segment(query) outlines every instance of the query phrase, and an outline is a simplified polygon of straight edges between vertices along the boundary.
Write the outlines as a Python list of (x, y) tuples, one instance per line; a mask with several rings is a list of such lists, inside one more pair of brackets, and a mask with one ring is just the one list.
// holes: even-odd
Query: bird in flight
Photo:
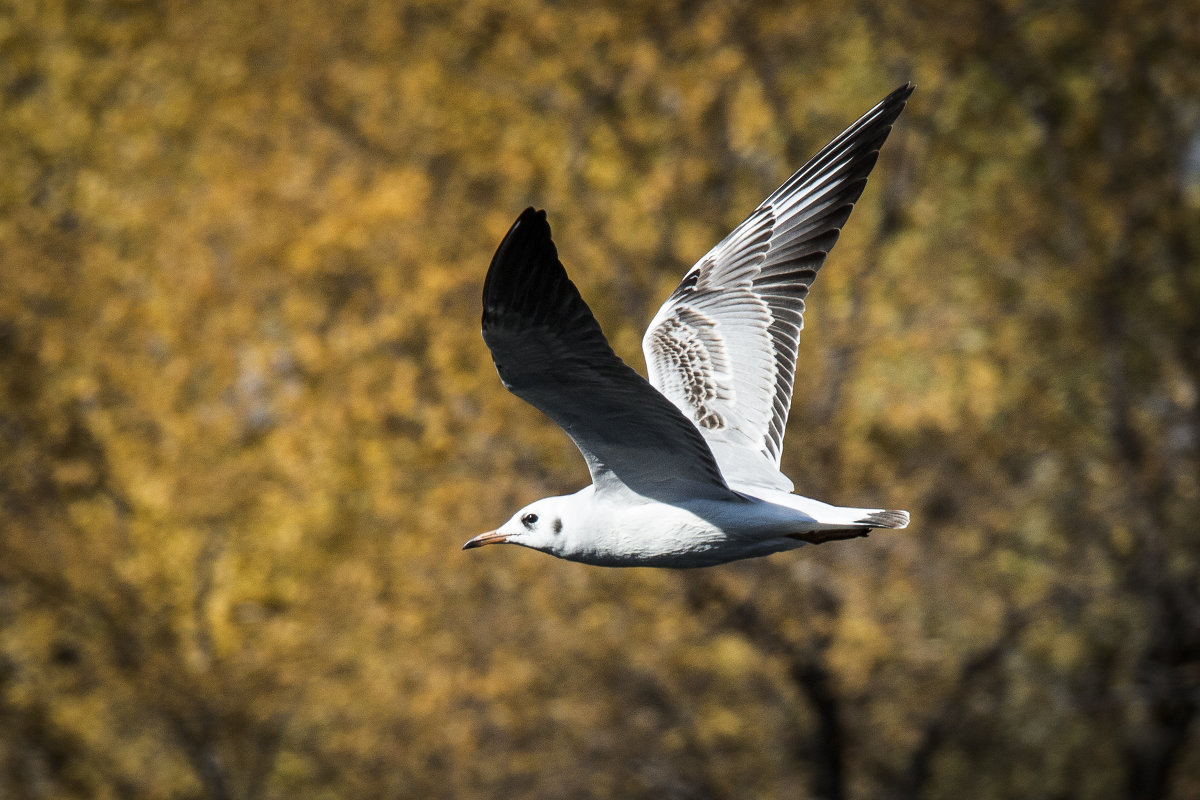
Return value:
[(494, 255), (484, 283), (482, 333), (504, 387), (550, 417), (570, 436), (586, 460), (593, 484), (573, 494), (541, 499), (523, 508), (499, 528), (470, 539), (463, 550), (498, 543), (517, 544), (569, 560), (603, 566), (704, 567), (867, 534), (873, 528), (906, 528), (907, 511), (841, 507), (793, 494), (793, 483), (778, 470), (793, 387), (797, 346), (809, 289), (865, 186), (882, 145), (914, 88), (908, 83), (893, 92), (831, 142), (765, 200), (748, 218), (689, 270), (651, 322), (642, 341), (649, 381), (618, 358), (559, 260), (545, 212), (527, 208), (509, 230)]

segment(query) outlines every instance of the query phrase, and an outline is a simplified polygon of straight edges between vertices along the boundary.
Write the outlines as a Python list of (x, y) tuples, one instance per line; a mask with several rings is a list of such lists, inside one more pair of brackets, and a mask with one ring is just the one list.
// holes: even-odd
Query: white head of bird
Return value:
[(463, 548), (469, 549), (489, 544), (509, 543), (516, 544), (563, 558), (570, 556), (579, 545), (580, 522), (571, 511), (570, 497), (555, 496), (539, 500), (524, 507), (497, 529), (474, 537)]

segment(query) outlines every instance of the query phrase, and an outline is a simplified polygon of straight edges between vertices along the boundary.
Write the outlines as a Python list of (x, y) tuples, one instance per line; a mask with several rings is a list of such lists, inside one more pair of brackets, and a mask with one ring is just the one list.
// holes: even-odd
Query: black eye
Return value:
[(521, 521), (527, 528), (531, 528), (538, 520), (537, 514), (532, 513), (528, 513), (522, 517)]

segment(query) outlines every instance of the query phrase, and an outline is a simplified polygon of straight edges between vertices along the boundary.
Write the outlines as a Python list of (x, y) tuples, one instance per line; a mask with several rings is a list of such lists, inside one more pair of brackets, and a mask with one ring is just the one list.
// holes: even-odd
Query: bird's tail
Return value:
[(791, 494), (772, 492), (755, 494), (765, 500), (803, 513), (810, 521), (808, 530), (846, 530), (858, 529), (860, 534), (867, 529), (879, 528), (886, 529), (902, 529), (908, 526), (910, 518), (908, 511), (833, 506), (813, 499)]
[(883, 510), (870, 513), (855, 521), (855, 524), (865, 525), (873, 528), (896, 529), (903, 529), (907, 527), (910, 519), (909, 512), (902, 510)]
[[(901, 529), (907, 527), (909, 520), (909, 512), (901, 510), (890, 510), (843, 508), (826, 506), (820, 518), (803, 531), (786, 535), (789, 538), (814, 544), (856, 538), (866, 536), (872, 529)], [(807, 504), (812, 507), (814, 501), (808, 500)]]

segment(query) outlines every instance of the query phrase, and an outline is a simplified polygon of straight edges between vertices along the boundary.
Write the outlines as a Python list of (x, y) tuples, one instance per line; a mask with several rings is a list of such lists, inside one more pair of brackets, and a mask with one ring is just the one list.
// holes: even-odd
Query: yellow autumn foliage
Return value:
[[(578, 3), (508, 2), (17, 0), (0, 6), (0, 798), (670, 797), (1181, 798), (1199, 795), (1200, 519), (1200, 81), (1197, 1), (1031, 2)], [(578, 489), (587, 472), (564, 434), (501, 387), (479, 333), (481, 283), (495, 245), (525, 205), (547, 208), (562, 258), (619, 353), (639, 368), (643, 326), (686, 269), (819, 147), (897, 84), (919, 84), (809, 300), (783, 466), (802, 493), (845, 504), (910, 508), (911, 529), (692, 573), (586, 568), (510, 547), (462, 554), (460, 544), (534, 498)]]

